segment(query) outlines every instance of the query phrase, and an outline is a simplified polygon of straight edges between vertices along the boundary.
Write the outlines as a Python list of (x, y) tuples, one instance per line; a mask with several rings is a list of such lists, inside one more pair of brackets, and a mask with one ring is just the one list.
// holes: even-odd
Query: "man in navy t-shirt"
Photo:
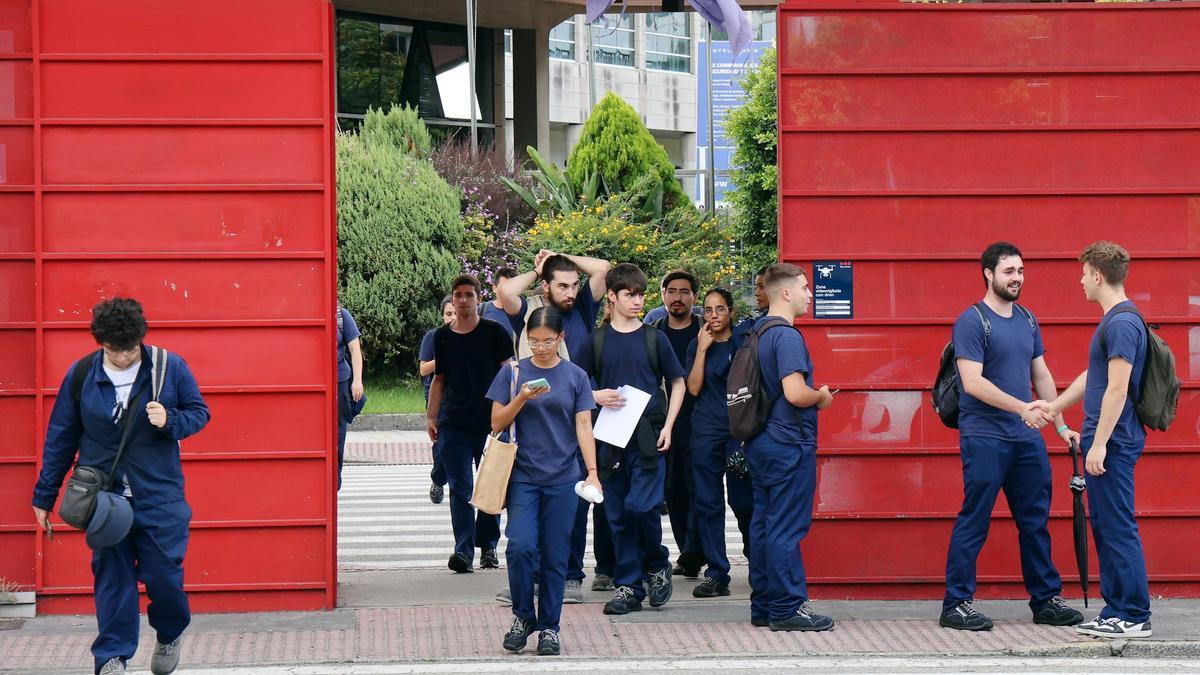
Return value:
[[(656, 507), (663, 501), (665, 468), (664, 454), (672, 445), (672, 428), (682, 406), (685, 390), (683, 370), (665, 335), (639, 321), (646, 287), (645, 275), (634, 265), (622, 262), (611, 269), (606, 278), (608, 302), (612, 308), (612, 322), (599, 330), (605, 331), (582, 344), (574, 362), (588, 372), (598, 387), (593, 396), (599, 406), (620, 409), (626, 401), (616, 389), (627, 384), (652, 395), (627, 445), (622, 448), (598, 441), (597, 447), (600, 475), (605, 494), (605, 514), (609, 523), (616, 560), (614, 582), (617, 592), (605, 606), (604, 613), (619, 615), (640, 610), (647, 595), (653, 608), (664, 605), (672, 595), (671, 568), (667, 549), (662, 544), (662, 525)], [(647, 349), (648, 335), (653, 335), (657, 365), (656, 369)], [(668, 383), (669, 403), (660, 388), (664, 380)], [(602, 342), (598, 355), (595, 343)]]
[[(1022, 572), (1035, 624), (1072, 625), (1082, 621), (1082, 614), (1062, 602), (1062, 580), (1051, 558), (1051, 540), (1048, 528), (1052, 475), (1045, 445), (1039, 430), (1052, 420), (1062, 440), (1068, 442), (1079, 437), (1063, 423), (1061, 415), (1053, 416), (1044, 411), (1045, 402), (1058, 394), (1046, 363), (1040, 327), (1031, 312), (1016, 303), (1023, 285), (1024, 269), (1020, 251), (1011, 243), (999, 242), (987, 247), (980, 259), (986, 290), (983, 300), (964, 311), (955, 322), (952, 335), (959, 378), (959, 428), (964, 487), (963, 505), (953, 527), (946, 563), (946, 588), (939, 625), (960, 630), (991, 630), (993, 621), (973, 607), (977, 558), (985, 542), (997, 494), (1003, 489), (1018, 530)], [(1034, 401), (1031, 392), (1036, 388), (1039, 400)]]
[(1101, 594), (1106, 603), (1098, 617), (1075, 627), (1080, 634), (1112, 638), (1143, 638), (1151, 636), (1151, 613), (1145, 557), (1135, 516), (1134, 491), (1134, 468), (1144, 449), (1146, 434), (1134, 408), (1140, 397), (1148, 344), (1147, 329), (1134, 304), (1128, 300), (1124, 287), (1130, 259), (1127, 251), (1113, 242), (1101, 241), (1088, 246), (1079, 257), (1084, 267), (1081, 282), (1086, 298), (1100, 306), (1104, 315), (1090, 342), (1088, 368), (1050, 405), (1051, 411), (1064, 411), (1082, 400), (1085, 405), (1081, 449), (1085, 454), (1085, 475), (1090, 521), (1099, 559)]
[(517, 276), (515, 270), (505, 267), (496, 271), (493, 292), (496, 297), (491, 301), (486, 302), (481, 305), (480, 314), (483, 319), (494, 321), (502, 326), (509, 335), (511, 339), (515, 337), (513, 328), (507, 314), (502, 307), (499, 292), (500, 286), (507, 280)]
[[(437, 327), (425, 332), (420, 345), (418, 357), (419, 373), (423, 381), (425, 402), (428, 406), (430, 388), (436, 366), (434, 348), (434, 337)], [(431, 450), (433, 465), (431, 472), (431, 487), (429, 493), (431, 503), (440, 504), (444, 498), (444, 487), (447, 481), (444, 466), (441, 462), (439, 444), (433, 443)], [(452, 323), (455, 316), (455, 311), (451, 296), (445, 296), (441, 303), (441, 310), (443, 325)]]
[(430, 440), (439, 446), (451, 493), (450, 506), (456, 551), (449, 558), (448, 567), (456, 573), (471, 573), (476, 544), (482, 549), (480, 563), (483, 568), (498, 568), (499, 517), (476, 511), (469, 501), (472, 495), (474, 478), (472, 463), (478, 465), (491, 424), (491, 410), (486, 394), (498, 371), (513, 355), (513, 346), (506, 332), (494, 322), (481, 319), (477, 310), (481, 288), (478, 280), (469, 275), (459, 275), (452, 283), (452, 300), (455, 311), (454, 321), (438, 328), (434, 338), (435, 369), (427, 409), (427, 426)]
[[(770, 627), (773, 631), (822, 631), (833, 627), (833, 619), (812, 612), (807, 603), (808, 596), (800, 546), (811, 526), (816, 484), (817, 411), (827, 408), (834, 399), (827, 385), (813, 389), (813, 364), (800, 331), (791, 326), (797, 317), (806, 313), (813, 298), (804, 271), (793, 265), (782, 263), (769, 266), (764, 273), (764, 285), (769, 301), (768, 313), (758, 321), (753, 330), (760, 332), (758, 353), (762, 386), (768, 399), (774, 400), (764, 430), (746, 442), (746, 454), (752, 478), (754, 501), (750, 529), (751, 624)], [(766, 323), (779, 317), (788, 324), (764, 328)]]

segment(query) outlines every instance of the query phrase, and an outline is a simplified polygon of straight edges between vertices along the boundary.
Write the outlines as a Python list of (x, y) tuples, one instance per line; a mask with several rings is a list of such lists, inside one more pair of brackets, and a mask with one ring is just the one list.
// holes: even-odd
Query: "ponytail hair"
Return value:
[(562, 313), (556, 308), (551, 305), (545, 305), (534, 310), (530, 314), (526, 323), (526, 327), (527, 331), (542, 327), (548, 328), (557, 334), (563, 333), (564, 322)]

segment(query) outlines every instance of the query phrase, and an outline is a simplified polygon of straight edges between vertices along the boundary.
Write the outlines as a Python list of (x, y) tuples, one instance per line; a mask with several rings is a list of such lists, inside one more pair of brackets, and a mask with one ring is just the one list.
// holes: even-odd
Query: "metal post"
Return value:
[(597, 104), (596, 75), (594, 59), (594, 44), (595, 32), (593, 23), (588, 23), (587, 40), (587, 55), (589, 90), (589, 116)]
[(476, 114), (476, 0), (465, 0), (466, 7), (467, 44), (469, 75), (469, 86), (470, 144), (473, 155), (478, 151), (478, 126)]
[(706, 152), (707, 158), (706, 191), (705, 200), (706, 210), (709, 214), (715, 211), (715, 168), (714, 105), (713, 76), (712, 25), (706, 21), (707, 30), (706, 43), (707, 66), (706, 70), (707, 94), (706, 104), (708, 108), (707, 119), (707, 130), (708, 140)]

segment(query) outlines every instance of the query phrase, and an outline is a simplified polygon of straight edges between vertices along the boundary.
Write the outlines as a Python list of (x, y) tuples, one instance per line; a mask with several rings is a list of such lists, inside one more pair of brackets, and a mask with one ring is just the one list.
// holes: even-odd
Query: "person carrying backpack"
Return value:
[(1135, 516), (1134, 491), (1134, 468), (1144, 449), (1146, 434), (1144, 421), (1164, 430), (1174, 414), (1180, 384), (1174, 373), (1174, 357), (1157, 336), (1151, 333), (1134, 304), (1128, 299), (1124, 286), (1130, 260), (1128, 251), (1113, 242), (1101, 241), (1089, 245), (1079, 257), (1083, 267), (1081, 282), (1086, 299), (1099, 305), (1104, 315), (1090, 341), (1088, 367), (1048, 408), (1056, 414), (1082, 401), (1084, 416), (1080, 448), (1085, 457), (1085, 475), (1089, 517), (1099, 559), (1101, 594), (1106, 604), (1097, 617), (1075, 627), (1080, 634), (1110, 638), (1146, 638), (1152, 635), (1149, 588), (1144, 553)]
[[(211, 415), (188, 364), (178, 355), (143, 343), (148, 327), (140, 302), (129, 298), (111, 298), (92, 308), (91, 333), (101, 349), (76, 361), (65, 376), (54, 401), (43, 448), (41, 471), (33, 490), (32, 505), (37, 522), (53, 537), (49, 519), (65, 475), (76, 465), (58, 511), (65, 521), (86, 531), (86, 542), (90, 548), (98, 635), (91, 648), (96, 674), (109, 675), (125, 674), (127, 662), (133, 658), (139, 644), (139, 580), (149, 599), (148, 620), (157, 637), (149, 668), (155, 674), (173, 673), (180, 659), (181, 635), (190, 623), (190, 607), (184, 587), (183, 562), (186, 556), (192, 512), (186, 500), (179, 442), (203, 429)], [(80, 501), (86, 473), (99, 478), (88, 510)], [(70, 515), (84, 514), (85, 524)]]
[(336, 342), (337, 348), (338, 408), (337, 412), (338, 428), (338, 490), (341, 486), (345, 443), (348, 426), (362, 410), (365, 403), (365, 397), (363, 383), (363, 362), (361, 346), (361, 334), (352, 314), (338, 303), (336, 310)]
[[(611, 323), (597, 329), (575, 354), (574, 362), (586, 370), (598, 388), (592, 395), (599, 406), (620, 409), (626, 401), (616, 389), (627, 384), (651, 395), (633, 434), (624, 448), (597, 442), (598, 464), (605, 495), (604, 509), (610, 528), (615, 558), (615, 595), (604, 607), (604, 614), (621, 615), (640, 610), (648, 594), (651, 607), (664, 606), (672, 596), (671, 566), (667, 549), (662, 544), (662, 520), (655, 508), (663, 501), (665, 472), (664, 454), (672, 445), (672, 427), (681, 408), (685, 392), (683, 369), (664, 334), (639, 320), (647, 284), (646, 277), (636, 265), (621, 262), (606, 273), (607, 301), (612, 308)], [(661, 388), (664, 379), (668, 385), (669, 401)]]
[[(818, 631), (832, 629), (833, 619), (814, 613), (809, 607), (800, 544), (811, 527), (816, 484), (817, 411), (827, 408), (834, 400), (828, 386), (813, 389), (813, 364), (801, 332), (793, 326), (796, 318), (807, 313), (813, 297), (804, 271), (792, 264), (780, 263), (769, 266), (764, 274), (764, 286), (769, 302), (767, 314), (757, 321), (730, 368), (727, 391), (733, 391), (726, 403), (732, 430), (736, 438), (746, 438), (744, 425), (736, 425), (738, 394), (770, 404), (757, 426), (759, 431), (746, 439), (745, 452), (752, 479), (754, 500), (750, 531), (751, 624), (769, 627), (774, 631)], [(758, 370), (745, 382), (739, 356), (757, 357)]]
[(983, 300), (966, 309), (957, 319), (952, 330), (953, 364), (957, 371), (958, 421), (963, 477), (963, 503), (953, 527), (947, 554), (945, 592), (939, 626), (961, 630), (991, 630), (993, 621), (974, 607), (977, 558), (986, 540), (996, 499), (1003, 489), (1018, 532), (1022, 571), (1034, 623), (1060, 626), (1078, 624), (1084, 617), (1061, 599), (1062, 580), (1052, 560), (1048, 522), (1052, 490), (1052, 474), (1045, 445), (1039, 430), (1052, 420), (1060, 437), (1068, 444), (1079, 437), (1063, 423), (1061, 415), (1048, 415), (1043, 409), (1057, 394), (1052, 375), (1046, 364), (1041, 332), (1033, 314), (1016, 303), (1024, 284), (1024, 267), (1020, 250), (1008, 242), (990, 244), (980, 258), (986, 291)]

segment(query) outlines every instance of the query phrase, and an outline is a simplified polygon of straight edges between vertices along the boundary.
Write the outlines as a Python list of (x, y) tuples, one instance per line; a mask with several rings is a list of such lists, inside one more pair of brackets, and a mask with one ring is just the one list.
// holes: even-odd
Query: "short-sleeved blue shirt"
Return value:
[[(590, 284), (585, 282), (579, 290), (571, 310), (563, 315), (564, 323), (564, 338), (571, 361), (577, 361), (577, 355), (595, 326), (600, 305), (592, 296)], [(524, 321), (528, 304), (527, 299), (522, 296), (519, 310), (516, 315), (508, 315), (511, 330), (518, 335), (524, 330)]]
[[(434, 345), (433, 338), (437, 329), (435, 328), (426, 332), (422, 339), (419, 350), (418, 361), (430, 361), (434, 360)], [(428, 402), (429, 392), (433, 376), (429, 375), (422, 378), (426, 403)]]
[(337, 331), (337, 349), (338, 381), (342, 382), (350, 379), (352, 372), (348, 351), (348, 344), (361, 336), (360, 332), (352, 315), (344, 308), (340, 308), (343, 321), (343, 328)]
[(509, 335), (511, 339), (514, 335), (514, 331), (508, 316), (503, 310), (496, 306), (494, 302), (488, 301), (483, 304), (481, 314), (482, 319), (493, 321), (501, 325)]
[[(1013, 306), (1011, 317), (1003, 317), (984, 304), (979, 309), (987, 316), (991, 327), (985, 352), (983, 323), (975, 307), (969, 307), (957, 318), (952, 331), (956, 359), (965, 359), (983, 364), (982, 376), (1002, 391), (1024, 402), (1032, 402), (1031, 362), (1045, 353), (1041, 333), (1035, 318), (1033, 327), (1020, 308)], [(1030, 441), (1040, 437), (1040, 432), (1025, 425), (1019, 415), (993, 407), (966, 393), (960, 377), (958, 384), (960, 398), (959, 431), (961, 436), (982, 436), (1014, 441)]]
[[(1128, 396), (1111, 436), (1110, 440), (1123, 445), (1135, 446), (1144, 444), (1146, 435), (1145, 429), (1136, 415), (1135, 405), (1140, 397), (1141, 379), (1144, 371), (1148, 339), (1143, 322), (1135, 313), (1117, 313), (1120, 308), (1135, 308), (1132, 302), (1125, 301), (1113, 307), (1103, 318), (1094, 334), (1089, 347), (1089, 359), (1084, 398), (1084, 420), (1081, 434), (1085, 439), (1094, 437), (1101, 410), (1103, 396), (1108, 384), (1108, 361), (1112, 358), (1120, 358), (1132, 364)], [(1104, 332), (1107, 352), (1100, 347), (1100, 334)]]
[[(813, 406), (802, 408), (794, 406), (783, 395), (782, 380), (788, 375), (798, 372), (803, 374), (806, 384), (811, 388), (813, 384), (813, 365), (803, 337), (799, 330), (782, 327), (775, 327), (762, 334), (759, 339), (759, 360), (763, 386), (767, 396), (775, 401), (769, 415), (765, 431), (776, 442), (791, 445), (815, 447), (817, 440), (817, 408)], [(756, 330), (766, 323), (770, 316), (764, 316), (755, 323)]]
[[(643, 319), (643, 323), (652, 324), (669, 316), (669, 312), (665, 306), (659, 306), (649, 310)], [(698, 316), (703, 316), (703, 308), (700, 306), (692, 306), (692, 314)]]
[[(693, 410), (692, 429), (694, 438), (724, 438), (730, 435), (726, 397), (727, 378), (733, 356), (741, 342), (741, 338), (732, 338), (723, 342), (713, 342), (706, 353), (704, 368), (704, 382), (700, 393), (696, 398)], [(690, 373), (697, 356), (698, 343), (693, 339), (688, 349), (685, 371)]]
[[(594, 378), (599, 389), (613, 389), (625, 385), (633, 386), (652, 395), (647, 405), (646, 412), (667, 408), (661, 398), (661, 392), (650, 363), (643, 334), (644, 326), (631, 333), (619, 333), (608, 324), (599, 329), (606, 331), (601, 359), (601, 371), (598, 378), (594, 372), (593, 339), (585, 341), (574, 362)], [(666, 336), (659, 330), (656, 336), (659, 366), (662, 376), (668, 381), (684, 377), (683, 370)]]
[[(515, 420), (515, 433), (518, 449), (510, 481), (543, 485), (558, 485), (577, 482), (582, 479), (580, 459), (581, 453), (575, 429), (575, 414), (591, 411), (595, 405), (588, 376), (582, 369), (563, 359), (553, 368), (545, 369), (535, 366), (529, 358), (519, 362), (517, 388), (529, 381), (544, 378), (550, 383), (550, 391), (525, 403)], [(512, 400), (512, 367), (504, 367), (498, 373), (487, 393), (487, 399), (506, 405)]]

